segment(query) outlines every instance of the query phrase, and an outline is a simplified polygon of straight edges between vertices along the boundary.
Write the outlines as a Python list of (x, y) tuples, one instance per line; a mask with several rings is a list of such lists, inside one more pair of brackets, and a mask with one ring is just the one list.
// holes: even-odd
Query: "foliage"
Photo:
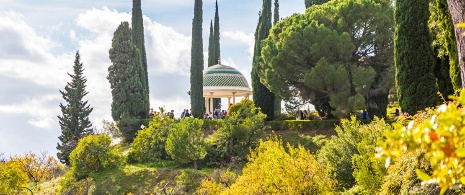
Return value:
[(255, 40), (254, 53), (253, 57), (251, 78), (253, 91), (253, 100), (256, 106), (260, 108), (263, 113), (266, 114), (266, 119), (271, 120), (274, 118), (275, 108), (274, 109), (275, 101), (275, 95), (264, 85), (260, 79), (259, 75), (261, 71), (262, 67), (260, 67), (260, 58), (262, 47), (262, 41), (268, 37), (270, 30), (272, 26), (272, 21), (271, 0), (263, 0), (262, 8), (259, 17), (258, 23), (255, 34)]
[(200, 181), (203, 175), (198, 171), (196, 170), (188, 169), (184, 169), (182, 170), (181, 170), (179, 175), (176, 178), (176, 188), (177, 188), (174, 192), (174, 194), (193, 194), (200, 185)]
[(281, 21), (271, 29), (268, 38), (264, 39), (260, 62), (261, 67), (260, 79), (273, 93), (287, 101), (294, 97), (298, 97), (313, 104), (321, 116), (331, 116), (332, 112), (341, 116), (348, 117), (350, 112), (360, 108), (368, 108), (373, 115), (385, 116), (388, 92), (394, 82), (392, 63), (393, 50), (392, 43), (392, 29), (393, 25), (391, 0), (376, 1), (366, 0), (333, 0), (318, 6), (311, 6), (307, 9), (305, 14), (295, 14)]
[[(92, 173), (89, 178), (83, 179), (78, 181), (68, 172), (61, 181), (60, 188), (57, 194), (92, 194), (96, 195), (105, 194), (154, 194), (153, 190), (158, 183), (171, 178), (179, 172), (177, 171), (167, 171), (164, 169), (160, 169), (144, 166), (146, 165), (126, 165), (124, 166), (120, 166), (114, 169), (107, 170), (100, 172)], [(175, 182), (170, 183), (170, 187), (175, 185)]]
[(121, 117), (116, 123), (117, 127), (118, 127), (119, 131), (124, 139), (125, 142), (127, 143), (131, 143), (134, 139), (136, 136), (137, 131), (141, 128), (141, 120), (133, 117), (128, 116), (126, 113), (123, 113)]
[(354, 170), (352, 174), (355, 179), (356, 183), (356, 187), (359, 192), (363, 194), (376, 194), (380, 189), (383, 183), (383, 179), (387, 172), (384, 161), (383, 161), (375, 156), (376, 152), (377, 142), (381, 139), (384, 132), (392, 132), (392, 126), (388, 124), (382, 119), (375, 118), (371, 123), (364, 125), (360, 126), (359, 130), (362, 138), (358, 144), (357, 142), (357, 154), (354, 154), (352, 158), (352, 162)]
[(456, 188), (461, 186), (461, 183), (465, 183), (465, 163), (464, 137), (462, 131), (464, 124), (465, 113), (462, 107), (465, 103), (465, 91), (461, 91), (459, 97), (452, 97), (455, 101), (448, 104), (443, 104), (435, 111), (433, 116), (428, 120), (419, 121), (415, 120), (411, 121), (407, 127), (399, 124), (395, 124), (395, 131), (386, 133), (387, 140), (381, 144), (380, 154), (390, 157), (400, 156), (402, 150), (413, 151), (418, 149), (422, 149), (423, 153), (431, 164), (432, 172), (431, 176), (420, 170), (416, 171), (419, 178), (424, 181), (430, 183), (436, 183), (442, 188), (441, 193), (445, 192), (448, 188), (452, 187)]
[(131, 30), (128, 22), (122, 22), (115, 31), (113, 36), (111, 49), (109, 51), (109, 57), (112, 64), (108, 67), (108, 74), (107, 78), (110, 84), (112, 95), (112, 103), (111, 107), (112, 117), (116, 122), (121, 118), (123, 114), (130, 118), (143, 118), (147, 116), (148, 110), (146, 96), (148, 92), (144, 84), (145, 80), (142, 74), (143, 70), (142, 64), (141, 53), (134, 43)]
[[(428, 1), (420, 1), (400, 0), (395, 2), (395, 21), (396, 25), (395, 32), (395, 49), (396, 81), (398, 92), (399, 104), (403, 111), (413, 115), (418, 111), (438, 104), (440, 98), (437, 96), (438, 88), (437, 83), (434, 73), (434, 54), (431, 48), (431, 37), (428, 30), (429, 6)], [(415, 21), (410, 19), (415, 17)]]
[(209, 179), (205, 179), (201, 181), (199, 188), (197, 188), (196, 193), (200, 195), (219, 195), (222, 191), (224, 188), (224, 186), (220, 183), (216, 182), (215, 180)]
[(213, 23), (211, 20), (210, 25), (209, 41), (208, 50), (208, 67), (212, 66), (218, 63), (216, 61), (215, 58), (215, 52), (214, 35), (213, 27)]
[(139, 50), (141, 59), (140, 63), (142, 68), (139, 69), (140, 73), (140, 80), (143, 86), (144, 90), (144, 94), (142, 94), (143, 98), (142, 97), (143, 102), (141, 102), (144, 107), (143, 111), (145, 112), (142, 118), (148, 117), (150, 105), (149, 94), (148, 70), (146, 53), (145, 44), (144, 34), (143, 17), (141, 6), (141, 0), (133, 0), (132, 17), (132, 39), (134, 44)]
[(330, 176), (338, 182), (336, 186), (339, 191), (351, 188), (357, 184), (365, 190), (374, 190), (371, 192), (378, 190), (381, 184), (381, 179), (385, 171), (382, 166), (380, 168), (380, 160), (373, 158), (375, 151), (376, 142), (384, 131), (390, 131), (391, 127), (382, 120), (376, 119), (368, 125), (364, 125), (353, 116), (350, 120), (346, 119), (341, 120), (341, 125), (336, 127), (337, 136), (334, 136), (329, 140), (325, 144), (317, 153), (319, 163), (331, 172)]
[(327, 194), (331, 192), (334, 183), (330, 179), (324, 169), (320, 166), (312, 155), (302, 147), (294, 148), (288, 145), (285, 149), (281, 141), (275, 138), (272, 138), (266, 141), (260, 141), (258, 148), (253, 151), (249, 156), (249, 160), (242, 172), (242, 175), (237, 178), (236, 182), (221, 194)]
[(83, 74), (84, 69), (83, 65), (80, 61), (80, 56), (77, 50), (73, 67), (73, 74), (68, 74), (71, 78), (72, 81), (67, 83), (64, 90), (60, 92), (67, 104), (66, 105), (60, 104), (62, 115), (58, 117), (61, 130), (61, 135), (58, 137), (61, 143), (58, 143), (56, 147), (58, 151), (57, 156), (61, 163), (68, 165), (70, 164), (69, 160), (69, 156), (71, 152), (76, 146), (78, 142), (81, 138), (93, 133), (92, 124), (89, 119), (89, 116), (93, 109), (88, 105), (88, 101), (84, 101), (83, 99), (88, 93), (85, 89), (87, 80)]
[(129, 153), (128, 158), (128, 162), (135, 162), (144, 163), (158, 161), (156, 160), (168, 159), (169, 157), (165, 150), (166, 141), (168, 136), (169, 126), (174, 123), (174, 119), (164, 115), (155, 115), (148, 125), (143, 130), (139, 130), (136, 137), (132, 143), (132, 147)]
[(70, 160), (72, 167), (72, 172), (74, 173), (74, 177), (78, 180), (84, 179), (94, 172), (102, 171), (106, 169), (114, 167), (120, 163), (120, 157), (118, 153), (116, 148), (111, 146), (111, 139), (109, 136), (101, 134), (102, 135), (90, 135), (80, 140), (75, 150), (74, 149), (70, 156)]
[(217, 157), (217, 159), (211, 159), (214, 161), (230, 161), (234, 159), (240, 160), (244, 160), (248, 153), (250, 148), (254, 148), (258, 145), (258, 140), (264, 136), (264, 125), (263, 120), (265, 119), (265, 115), (261, 113), (259, 108), (256, 108), (254, 104), (249, 100), (243, 100), (232, 107), (229, 113), (229, 117), (224, 120), (223, 126), (216, 131), (213, 135), (209, 137), (209, 145), (215, 150), (208, 154)]
[[(436, 67), (443, 66), (439, 68), (446, 71), (441, 71), (444, 75), (447, 80), (442, 81), (438, 78), (439, 89), (444, 96), (450, 95), (451, 90), (453, 92), (462, 88), (461, 83), (461, 78), (460, 71), (458, 65), (458, 59), (457, 44), (455, 36), (454, 27), (451, 17), (449, 9), (447, 4), (447, 0), (435, 0), (430, 2), (430, 13), (429, 24), (430, 30), (434, 36), (432, 44), (435, 48), (436, 54), (436, 58), (438, 59), (438, 63)], [(441, 86), (440, 82), (446, 82), (447, 84)], [(435, 73), (440, 72), (436, 70)], [(447, 90), (444, 92), (445, 88)], [(452, 87), (448, 85), (452, 85)]]
[(190, 84), (190, 100), (192, 112), (192, 116), (196, 118), (202, 118), (204, 113), (205, 100), (203, 97), (203, 71), (204, 67), (203, 44), (202, 31), (203, 13), (202, 8), (203, 4), (202, 0), (195, 0), (194, 9), (194, 16), (192, 24), (192, 44), (191, 51)]
[(306, 135), (295, 132), (292, 133), (280, 134), (279, 134), (284, 144), (290, 144), (290, 146), (297, 147), (300, 145), (313, 154), (321, 148), (329, 139), (324, 135), (320, 135), (314, 136)]
[(282, 121), (269, 121), (265, 122), (267, 129), (277, 131), (287, 131), (287, 130), (291, 131), (316, 132), (318, 133), (316, 134), (325, 134), (329, 131), (333, 129), (341, 121), (337, 120), (286, 120)]
[(62, 167), (53, 157), (49, 156), (44, 152), (39, 155), (35, 155), (37, 154), (30, 152), (23, 155), (18, 155), (11, 158), (8, 162), (8, 164), (13, 164), (18, 167), (20, 167), (23, 172), (27, 174), (29, 181), (34, 182), (39, 182), (51, 179), (55, 177), (58, 172)]
[(305, 0), (305, 7), (307, 8), (313, 5), (320, 5), (324, 3), (330, 1), (328, 0)]
[(13, 163), (0, 163), (0, 194), (20, 194), (21, 190), (21, 188), (24, 188), (28, 182), (28, 177), (27, 175), (17, 164)]
[(202, 127), (203, 125), (203, 120), (194, 118), (184, 118), (178, 123), (171, 125), (166, 142), (165, 150), (174, 160), (181, 163), (185, 163), (194, 162), (195, 169), (197, 169), (197, 161), (203, 159), (206, 154), (206, 144), (204, 140), (204, 135)]

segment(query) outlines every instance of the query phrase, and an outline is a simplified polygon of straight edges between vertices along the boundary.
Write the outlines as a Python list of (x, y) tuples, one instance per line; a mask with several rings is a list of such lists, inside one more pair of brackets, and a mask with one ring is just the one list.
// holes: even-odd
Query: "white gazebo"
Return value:
[(213, 102), (213, 98), (228, 98), (228, 105), (232, 104), (231, 103), (231, 98), (234, 105), (236, 97), (244, 97), (245, 99), (249, 99), (249, 96), (253, 93), (247, 81), (241, 72), (232, 67), (220, 64), (218, 64), (213, 66), (209, 67), (203, 71), (203, 96), (205, 99), (207, 113), (209, 111), (213, 113), (214, 107)]

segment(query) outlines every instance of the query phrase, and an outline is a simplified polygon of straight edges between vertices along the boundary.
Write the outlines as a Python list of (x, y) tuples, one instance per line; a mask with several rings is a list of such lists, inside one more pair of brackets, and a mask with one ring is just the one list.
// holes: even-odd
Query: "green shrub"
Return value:
[[(339, 124), (339, 120), (284, 120), (282, 121), (269, 121), (265, 122), (267, 129), (277, 131), (286, 131), (290, 130), (297, 131), (319, 131), (326, 132), (326, 131), (334, 129), (337, 124)], [(322, 133), (316, 133), (319, 134), (324, 134)]]
[(6, 163), (0, 162), (0, 194), (20, 194), (21, 190), (21, 188), (23, 188), (27, 185), (28, 181), (28, 177), (26, 173), (22, 171), (22, 169), (14, 163)]
[(168, 116), (160, 115), (155, 115), (148, 125), (142, 130), (138, 130), (137, 136), (134, 140), (128, 156), (128, 162), (135, 163), (133, 162), (144, 163), (153, 162), (158, 160), (169, 159), (169, 155), (165, 151), (166, 140), (168, 136), (169, 126), (175, 121)]
[(328, 177), (328, 173), (321, 167), (310, 152), (301, 147), (295, 148), (290, 146), (284, 147), (281, 141), (275, 138), (265, 141), (260, 141), (259, 146), (249, 155), (249, 161), (242, 171), (242, 175), (237, 178), (236, 182), (221, 194), (330, 194), (332, 190), (334, 182)]
[(71, 152), (70, 157), (70, 161), (73, 168), (72, 169), (74, 176), (78, 181), (87, 177), (92, 173), (104, 170), (108, 168), (114, 167), (120, 163), (120, 157), (118, 153), (116, 148), (111, 146), (111, 139), (109, 136), (102, 134), (98, 135), (91, 135), (87, 136), (80, 140), (78, 144), (75, 149)]
[(188, 169), (183, 169), (177, 177), (176, 180), (176, 188), (174, 192), (172, 193), (177, 194), (194, 194), (195, 190), (200, 187), (200, 181), (202, 180), (203, 174), (196, 170)]
[(224, 121), (221, 128), (216, 131), (213, 135), (209, 137), (209, 160), (213, 162), (233, 161), (241, 161), (245, 159), (250, 150), (256, 147), (260, 138), (264, 137), (264, 120), (266, 116), (249, 100), (244, 100), (232, 106), (231, 105), (229, 116)]
[(358, 189), (355, 191), (365, 191), (369, 194), (379, 189), (385, 172), (384, 168), (384, 162), (374, 157), (377, 139), (382, 138), (382, 132), (389, 131), (393, 128), (382, 120), (376, 119), (371, 123), (367, 125), (363, 124), (354, 117), (350, 119), (341, 119), (341, 126), (336, 127), (337, 136), (333, 136), (317, 153), (318, 161), (330, 171), (333, 179), (337, 180), (337, 189), (341, 191), (352, 188), (357, 184)]
[(138, 130), (141, 129), (141, 120), (134, 118), (127, 117), (126, 115), (123, 115), (121, 119), (118, 122), (117, 120), (117, 125), (120, 132), (123, 137), (125, 142), (129, 143), (133, 141), (135, 137)]
[(195, 169), (197, 169), (197, 161), (203, 159), (206, 154), (204, 135), (202, 127), (203, 125), (203, 120), (194, 118), (183, 118), (179, 123), (171, 124), (170, 129), (166, 143), (165, 150), (176, 162), (184, 163), (194, 162)]

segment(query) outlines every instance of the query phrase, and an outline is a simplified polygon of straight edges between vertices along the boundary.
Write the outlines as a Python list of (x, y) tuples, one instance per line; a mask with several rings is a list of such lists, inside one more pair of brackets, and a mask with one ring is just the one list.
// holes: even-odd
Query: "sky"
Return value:
[[(56, 156), (56, 148), (61, 131), (57, 116), (61, 114), (59, 103), (67, 104), (59, 93), (71, 79), (66, 73), (71, 73), (76, 51), (79, 51), (84, 68), (84, 76), (88, 79), (86, 90), (90, 93), (83, 99), (88, 100), (93, 112), (89, 115), (95, 129), (102, 129), (102, 120), (111, 121), (111, 94), (110, 85), (106, 78), (111, 63), (108, 56), (114, 31), (121, 22), (131, 20), (132, 0), (85, 0), (75, 1), (53, 0), (0, 0), (0, 152), (7, 156), (26, 153), (30, 151), (35, 153), (46, 152), (52, 156)], [(151, 108), (165, 107), (168, 111), (173, 109), (177, 118), (184, 108), (190, 108), (190, 101), (187, 92), (190, 88), (189, 80), (191, 36), (194, 0), (142, 0), (142, 9), (144, 17), (145, 45), (147, 53)], [(221, 58), (222, 64), (229, 65), (241, 71), (250, 84), (251, 61), (254, 41), (254, 34), (262, 1), (258, 0), (219, 0)], [(215, 0), (203, 0), (203, 35), (205, 62), (208, 58), (208, 38), (210, 21), (214, 18)], [(305, 9), (304, 0), (280, 0), (280, 19), (296, 13), (303, 13)]]

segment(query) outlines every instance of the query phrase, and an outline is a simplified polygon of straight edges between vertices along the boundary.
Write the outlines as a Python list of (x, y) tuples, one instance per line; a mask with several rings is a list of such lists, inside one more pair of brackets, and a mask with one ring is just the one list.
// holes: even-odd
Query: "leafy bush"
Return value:
[(128, 162), (137, 162), (142, 163), (153, 162), (162, 159), (169, 159), (169, 155), (165, 151), (166, 140), (168, 136), (169, 126), (175, 121), (168, 116), (160, 115), (155, 115), (148, 125), (143, 130), (139, 130), (136, 137), (133, 142), (133, 144), (128, 156)]
[(224, 186), (220, 183), (216, 182), (215, 180), (209, 179), (205, 179), (201, 181), (199, 188), (197, 188), (196, 193), (200, 195), (219, 195), (222, 191), (224, 188)]
[(381, 136), (384, 131), (389, 131), (393, 128), (382, 120), (376, 119), (368, 125), (364, 125), (353, 116), (350, 120), (346, 119), (341, 119), (341, 126), (336, 127), (337, 136), (333, 136), (317, 153), (318, 161), (330, 171), (333, 179), (337, 180), (337, 189), (341, 191), (352, 188), (357, 184), (361, 191), (365, 191), (369, 194), (379, 189), (385, 172), (381, 160), (374, 158), (376, 142)]
[(118, 153), (116, 148), (111, 146), (111, 140), (109, 136), (102, 134), (98, 135), (91, 135), (87, 136), (80, 140), (76, 148), (71, 152), (70, 156), (70, 160), (72, 167), (72, 172), (74, 173), (74, 177), (78, 180), (88, 177), (91, 173), (100, 171), (116, 166), (120, 161), (120, 157)]
[[(276, 131), (286, 131), (290, 130), (297, 131), (327, 131), (335, 128), (336, 125), (339, 124), (339, 120), (285, 120), (281, 121), (269, 121), (265, 122), (267, 129), (273, 130)], [(323, 134), (323, 132), (321, 133), (316, 133), (319, 134)]]
[(407, 127), (399, 124), (395, 124), (395, 131), (384, 134), (388, 138), (384, 143), (380, 144), (382, 148), (379, 154), (391, 157), (396, 157), (401, 155), (403, 150), (414, 151), (420, 149), (431, 164), (432, 170), (431, 176), (419, 169), (416, 170), (417, 174), (420, 179), (429, 183), (437, 183), (442, 189), (441, 194), (451, 187), (458, 188), (465, 182), (465, 149), (464, 145), (465, 135), (462, 130), (465, 128), (465, 114), (463, 106), (465, 103), (465, 90), (462, 90), (459, 97), (450, 97), (456, 101), (441, 105), (430, 119), (421, 121), (417, 120), (411, 121)]
[(330, 193), (333, 187), (333, 181), (327, 176), (327, 172), (320, 166), (310, 152), (301, 147), (295, 148), (290, 146), (284, 147), (281, 141), (275, 138), (272, 138), (266, 141), (260, 141), (259, 146), (249, 155), (249, 161), (242, 171), (242, 175), (238, 177), (235, 183), (233, 184), (222, 193), (227, 194), (326, 194)]
[(125, 142), (129, 143), (133, 141), (135, 137), (137, 132), (141, 127), (141, 120), (134, 118), (128, 117), (128, 116), (123, 114), (123, 115), (119, 121), (117, 121), (117, 125), (123, 137)]
[(9, 164), (13, 164), (21, 168), (22, 171), (27, 174), (30, 181), (33, 182), (38, 182), (47, 180), (53, 178), (58, 172), (62, 167), (53, 157), (47, 155), (45, 152), (40, 155), (36, 155), (35, 153), (30, 152), (23, 155), (18, 155), (11, 158), (8, 162)]
[(216, 131), (213, 135), (209, 137), (209, 145), (210, 143), (209, 155), (211, 161), (232, 161), (233, 158), (239, 161), (244, 160), (249, 152), (249, 150), (254, 148), (258, 145), (258, 140), (264, 136), (264, 120), (266, 115), (260, 112), (260, 109), (255, 107), (255, 105), (249, 100), (244, 100), (230, 107), (229, 118), (228, 116), (224, 121), (221, 128)]
[(197, 161), (202, 159), (205, 157), (206, 153), (203, 129), (202, 128), (203, 124), (203, 120), (194, 118), (184, 118), (178, 123), (171, 125), (166, 144), (165, 148), (167, 153), (176, 161), (181, 163), (185, 163), (194, 162), (195, 169), (197, 169)]
[(21, 194), (21, 188), (23, 188), (27, 185), (28, 181), (28, 177), (26, 173), (22, 171), (23, 170), (14, 163), (4, 163), (0, 162), (0, 194)]
[(199, 171), (190, 169), (183, 169), (177, 177), (176, 180), (176, 188), (174, 194), (193, 194), (198, 187), (200, 186), (200, 182), (199, 182), (203, 176)]

